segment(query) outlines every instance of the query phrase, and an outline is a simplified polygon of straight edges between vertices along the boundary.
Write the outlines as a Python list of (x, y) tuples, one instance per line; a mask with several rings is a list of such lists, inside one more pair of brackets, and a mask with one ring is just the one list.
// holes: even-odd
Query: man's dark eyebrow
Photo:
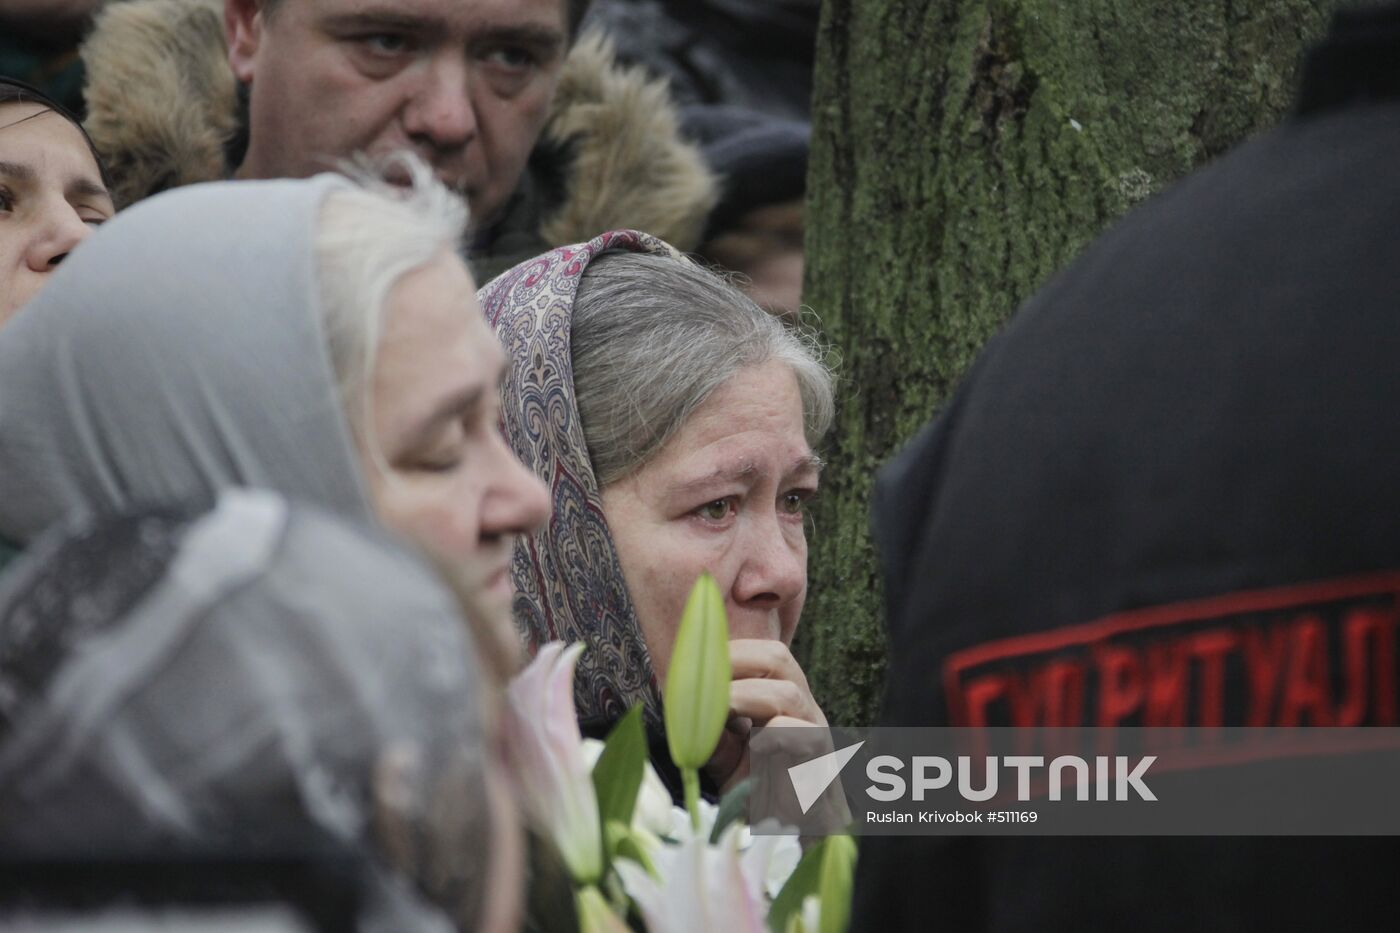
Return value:
[(565, 39), (563, 31), (537, 24), (524, 24), (507, 26), (490, 27), (482, 31), (475, 40), (478, 44), (489, 45), (525, 45), (544, 51), (552, 52), (563, 46)]
[(355, 32), (372, 33), (377, 31), (408, 32), (419, 34), (445, 34), (449, 28), (446, 19), (425, 14), (415, 14), (392, 10), (355, 12), (331, 16), (326, 20), (325, 27), (332, 32)]
[(36, 173), (32, 166), (27, 164), (5, 161), (0, 161), (0, 173), (20, 181), (33, 181), (36, 177)]
[[(335, 33), (347, 33), (404, 32), (419, 35), (441, 36), (450, 33), (450, 24), (444, 18), (426, 14), (417, 14), (396, 10), (375, 10), (330, 16), (325, 23), (325, 29)], [(543, 53), (552, 54), (564, 46), (565, 36), (561, 30), (537, 24), (490, 26), (473, 36), (473, 44), (489, 46), (508, 45), (526, 45)]]

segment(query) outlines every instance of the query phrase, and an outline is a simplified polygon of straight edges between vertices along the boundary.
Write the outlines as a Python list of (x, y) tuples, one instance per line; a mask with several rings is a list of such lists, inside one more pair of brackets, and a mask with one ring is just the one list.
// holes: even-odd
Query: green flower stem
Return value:
[(699, 788), (699, 775), (697, 769), (684, 766), (681, 770), (686, 808), (690, 815), (693, 830), (698, 831), (700, 827)]

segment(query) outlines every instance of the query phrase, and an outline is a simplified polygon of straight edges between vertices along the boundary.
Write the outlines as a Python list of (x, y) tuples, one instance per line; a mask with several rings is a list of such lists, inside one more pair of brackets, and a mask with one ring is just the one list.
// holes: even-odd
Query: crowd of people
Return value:
[(78, 904), (121, 888), (192, 897), (218, 875), (217, 896), (234, 902), (301, 865), (292, 900), (328, 929), (358, 909), (392, 929), (515, 928), (523, 915), (521, 880), (543, 846), (525, 846), (500, 752), (500, 689), (528, 652), (553, 639), (587, 643), (575, 690), (583, 732), (602, 736), (631, 704), (643, 704), (659, 771), (680, 790), (661, 735), (660, 686), (689, 582), (708, 569), (726, 594), (733, 637), (733, 717), (705, 784), (715, 794), (743, 779), (752, 723), (825, 721), (789, 648), (806, 591), (805, 502), (816, 490), (834, 390), (817, 341), (679, 251), (698, 247), (722, 189), (698, 142), (685, 137), (663, 80), (616, 63), (604, 39), (579, 33), (586, 3), (346, 3), (131, 0), (102, 10), (83, 46), (85, 121), (30, 83), (6, 78), (0, 105), (0, 190), (5, 194), (0, 491), (0, 695), (0, 848), (8, 865), (51, 869), (20, 892), (30, 901)]
[[(82, 46), (83, 98), (70, 107), (24, 79), (0, 77), (0, 897), (61, 914), (130, 899), (244, 906), (275, 890), (317, 929), (549, 929), (550, 853), (519, 817), (501, 737), (503, 685), (546, 642), (584, 642), (574, 694), (582, 733), (600, 737), (639, 705), (658, 775), (681, 798), (663, 733), (662, 688), (683, 607), (697, 575), (709, 571), (724, 596), (732, 641), (729, 722), (702, 779), (711, 798), (743, 781), (754, 726), (827, 723), (791, 647), (807, 593), (807, 503), (818, 490), (836, 394), (820, 336), (799, 318), (806, 94), (764, 95), (723, 67), (723, 49), (681, 39), (647, 50), (628, 39), (629, 21), (675, 37), (761, 15), (789, 30), (795, 71), (809, 70), (815, 3), (606, 3), (566, 0), (119, 0), (99, 11)], [(1064, 696), (1033, 697), (1040, 666), (1087, 650), (1074, 626), (1130, 609), (1393, 569), (1400, 549), (1386, 504), (1397, 342), (1395, 295), (1400, 12), (1340, 19), (1336, 39), (1313, 55), (1297, 117), (1129, 218), (1032, 300), (989, 347), (948, 408), (883, 474), (874, 502), (890, 608), (887, 725), (1045, 725)], [(853, 924), (865, 928), (1065, 929), (1116, 922), (1171, 895), (1157, 921), (1199, 929), (1312, 922), (1382, 905), (1395, 859), (1388, 845), (1124, 844), (1089, 850), (1055, 841), (896, 838), (863, 845)], [(994, 669), (948, 668), (948, 658), (979, 644), (1004, 648)], [(1382, 688), (1365, 724), (1396, 724)], [(1222, 718), (1244, 721), (1236, 689), (1222, 687)], [(1154, 636), (1192, 635), (1201, 619), (1181, 617)], [(1243, 631), (1259, 617), (1222, 611), (1213, 622)], [(1007, 649), (1034, 632), (1053, 647)]]

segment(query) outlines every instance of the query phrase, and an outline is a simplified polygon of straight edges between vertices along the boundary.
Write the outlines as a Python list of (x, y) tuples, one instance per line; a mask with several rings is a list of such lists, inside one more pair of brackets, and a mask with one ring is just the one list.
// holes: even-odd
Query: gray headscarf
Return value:
[(64, 262), (45, 289), (0, 332), (0, 536), (22, 544), (69, 513), (116, 510), (147, 502), (193, 499), (209, 502), (227, 486), (260, 486), (358, 518), (371, 514), (321, 329), (314, 238), (322, 200), (345, 180), (329, 175), (301, 181), (229, 182), (187, 187), (147, 200), (114, 218)]
[[(38, 538), (0, 585), (0, 850), (54, 857), (116, 858), (158, 854), (316, 853), (343, 847), (386, 853), (385, 837), (434, 837), (424, 856), (435, 878), (448, 879), (454, 906), (481, 897), (488, 804), (480, 789), (486, 745), (476, 693), (481, 680), (453, 599), (426, 566), (376, 530), (261, 491), (229, 490), (212, 511), (192, 517), (151, 511), (60, 525)], [(384, 765), (397, 761), (401, 767), (386, 787)], [(395, 929), (440, 929), (416, 920)]]

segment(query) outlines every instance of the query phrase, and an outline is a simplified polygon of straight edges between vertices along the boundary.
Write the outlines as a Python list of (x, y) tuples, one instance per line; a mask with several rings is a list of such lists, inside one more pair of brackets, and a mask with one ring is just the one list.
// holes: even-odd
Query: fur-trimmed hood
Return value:
[[(220, 0), (128, 0), (106, 7), (81, 51), (87, 70), (87, 127), (113, 178), (115, 202), (121, 207), (168, 188), (229, 176), (225, 151), (241, 129), (236, 82), (227, 60)], [(580, 36), (565, 62), (552, 112), (538, 150), (558, 154), (562, 193), (543, 209), (539, 233), (546, 247), (584, 241), (606, 230), (627, 227), (648, 231), (686, 251), (697, 246), (718, 188), (697, 147), (681, 139), (676, 112), (664, 82), (649, 78), (641, 69), (619, 67), (607, 39), (596, 33)]]

